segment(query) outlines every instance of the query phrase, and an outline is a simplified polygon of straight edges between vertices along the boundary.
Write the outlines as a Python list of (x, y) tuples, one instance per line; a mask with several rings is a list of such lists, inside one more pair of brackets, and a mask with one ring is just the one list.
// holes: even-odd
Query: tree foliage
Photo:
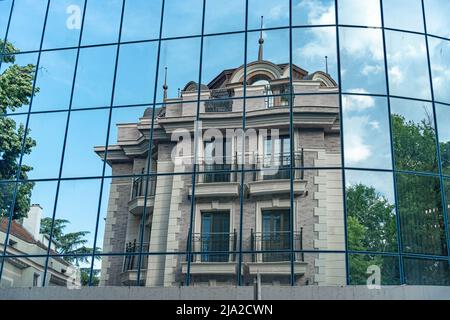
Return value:
[[(3, 65), (7, 64), (8, 68), (0, 75), (0, 114), (16, 111), (24, 105), (29, 105), (33, 92), (33, 84), (36, 67), (30, 64), (25, 66), (20, 66), (15, 63), (15, 55), (11, 54), (18, 51), (12, 44), (6, 43), (4, 52), (10, 55), (5, 55), (0, 59)], [(18, 125), (13, 117), (0, 116), (0, 180), (9, 181), (15, 181), (19, 168), (19, 161), (23, 149), (23, 154), (30, 154), (37, 142), (30, 137), (30, 130), (26, 130), (22, 124)], [(17, 192), (16, 199), (13, 210), (13, 219), (25, 217), (29, 211), (31, 194), (34, 184), (32, 183), (22, 183), (17, 185)], [(16, 187), (14, 183), (9, 183), (0, 185), (0, 215), (6, 215), (10, 212), (12, 205), (14, 191)], [(27, 179), (27, 173), (31, 171), (32, 167), (22, 164), (20, 168), (20, 174), (19, 178), (23, 180)], [(4, 43), (0, 40), (0, 48), (3, 48)], [(35, 94), (39, 91), (36, 87)]]
[[(437, 255), (446, 255), (447, 252), (440, 181), (438, 177), (396, 173), (398, 203), (403, 252), (410, 253)], [(347, 187), (348, 231), (349, 250), (360, 251), (397, 252), (397, 245), (395, 207), (391, 204), (372, 187), (359, 184)], [(422, 172), (437, 172), (438, 165), (436, 136), (432, 117), (429, 115), (419, 122), (407, 121), (404, 116), (392, 114), (393, 134), (396, 166), (398, 170)], [(382, 284), (393, 284), (398, 283), (398, 259), (385, 256), (373, 255), (350, 255), (350, 268), (351, 280), (352, 284), (365, 284), (368, 277), (366, 273), (369, 266), (374, 264), (382, 268)], [(421, 269), (419, 263), (409, 268), (405, 263), (405, 273), (410, 283), (436, 283), (437, 273), (442, 275), (443, 265), (432, 263)], [(450, 143), (440, 143), (443, 168), (450, 159)], [(450, 197), (450, 187), (446, 187), (446, 194)], [(448, 264), (445, 272), (449, 273)]]
[[(82, 231), (70, 233), (65, 233), (64, 230), (70, 222), (68, 220), (60, 219), (55, 219), (53, 229), (53, 238), (56, 242), (56, 246), (57, 252), (68, 256), (64, 256), (64, 260), (70, 263), (75, 263), (76, 267), (83, 263), (89, 263), (89, 256), (93, 254), (94, 250), (86, 245), (89, 241), (85, 238), (91, 233), (87, 231)], [(43, 234), (50, 235), (52, 226), (52, 218), (47, 218), (41, 219), (41, 228), (40, 233)], [(100, 252), (100, 248), (96, 248), (96, 252)], [(72, 256), (74, 255), (84, 255), (82, 256)]]

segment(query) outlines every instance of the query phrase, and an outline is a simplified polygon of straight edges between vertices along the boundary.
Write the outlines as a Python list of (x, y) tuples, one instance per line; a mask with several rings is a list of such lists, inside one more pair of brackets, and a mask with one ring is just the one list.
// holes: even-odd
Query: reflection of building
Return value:
[[(47, 254), (49, 242), (49, 237), (40, 233), (40, 226), (42, 214), (42, 209), (40, 205), (32, 205), (27, 218), (24, 218), (21, 223), (12, 220), (8, 246), (6, 251), (8, 255), (14, 255), (18, 256), (31, 255), (26, 257), (9, 258), (5, 260), (3, 272), (0, 287), (41, 287), (45, 264), (45, 257), (39, 257)], [(49, 261), (45, 286), (56, 286), (75, 287), (80, 285), (78, 269), (61, 258), (57, 258), (51, 257)], [(8, 219), (2, 218), (0, 222), (0, 248), (3, 249), (8, 223)], [(56, 254), (54, 241), (52, 241), (50, 249), (50, 254)]]
[[(242, 251), (272, 251), (243, 255), (242, 272), (245, 282), (249, 283), (258, 272), (265, 283), (288, 284), (291, 273), (290, 253), (273, 251), (279, 250), (345, 250), (341, 170), (316, 170), (339, 167), (341, 163), (338, 91), (336, 83), (328, 74), (319, 71), (312, 74), (294, 65), (292, 70), (294, 99), (292, 118), (294, 126), (294, 154), (290, 157), (290, 119), (289, 95), (290, 71), (289, 64), (276, 64), (263, 60), (261, 42), (259, 60), (247, 65), (246, 118), (246, 132), (253, 132), (254, 141), (246, 142), (245, 167), (243, 210), (243, 231), (240, 235), (240, 178), (238, 161), (242, 156), (238, 135), (226, 139), (222, 154), (225, 164), (211, 164), (206, 160), (217, 155), (217, 143), (203, 137), (198, 149), (198, 166), (195, 189), (191, 187), (193, 166), (170, 159), (174, 144), (171, 137), (181, 127), (193, 135), (197, 109), (197, 95), (200, 88), (200, 112), (201, 130), (216, 129), (225, 135), (227, 129), (242, 130), (244, 101), (244, 65), (236, 69), (225, 70), (207, 85), (189, 82), (177, 99), (167, 99), (165, 83), (165, 106), (155, 111), (151, 173), (163, 174), (151, 180), (145, 202), (145, 184), (142, 179), (113, 178), (111, 185), (103, 252), (108, 253), (139, 252), (140, 227), (145, 204), (147, 208), (143, 252), (167, 252), (169, 255), (154, 255), (142, 259), (142, 281), (147, 286), (170, 286), (180, 284), (187, 271), (186, 256), (169, 254), (186, 251), (191, 218), (191, 198), (194, 189), (195, 203), (193, 211), (192, 250), (203, 253), (193, 255), (190, 265), (192, 284), (232, 284), (236, 278), (238, 255), (219, 252), (237, 251), (242, 236)], [(115, 175), (124, 176), (146, 172), (146, 168), (153, 110), (149, 108), (137, 123), (118, 124), (118, 143), (108, 148), (107, 161)], [(299, 254), (295, 255), (294, 270), (298, 284), (338, 285), (345, 284), (345, 255)], [(136, 283), (138, 257), (130, 255), (126, 257), (103, 257), (101, 285), (128, 285)], [(296, 168), (308, 168), (312, 170), (296, 170), (293, 177), (294, 215), (292, 228), (290, 212), (291, 178), (291, 160)], [(273, 172), (265, 170), (268, 158), (275, 160), (278, 170)], [(104, 159), (106, 147), (96, 147), (95, 151)], [(279, 129), (279, 135), (272, 137), (270, 129)], [(269, 129), (269, 134), (263, 134), (261, 129)]]

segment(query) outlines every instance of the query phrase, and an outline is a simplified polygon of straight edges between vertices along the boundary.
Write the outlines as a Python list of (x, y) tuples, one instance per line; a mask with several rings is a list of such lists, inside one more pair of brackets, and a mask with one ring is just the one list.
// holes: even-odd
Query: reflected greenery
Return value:
[(401, 225), (403, 248), (403, 252), (410, 253), (440, 255), (447, 255), (447, 250), (440, 184), (439, 178), (435, 177), (410, 175), (411, 174), (397, 174), (398, 198), (398, 203)]
[(359, 255), (354, 254), (349, 256), (350, 285), (367, 285), (368, 278), (374, 273), (369, 271), (371, 266), (375, 266), (380, 268), (381, 274), (381, 285), (398, 285), (400, 281), (398, 263), (398, 258), (396, 257), (375, 256)]
[[(29, 104), (33, 93), (33, 84), (35, 71), (36, 67), (31, 64), (24, 66), (15, 65), (15, 56), (11, 54), (2, 57), (1, 63), (10, 64), (0, 76), (0, 114), (12, 112), (23, 106)], [(11, 117), (2, 116), (0, 119), (0, 180), (15, 180), (19, 166), (19, 161), (23, 147), (23, 154), (30, 154), (36, 143), (29, 135), (30, 130), (26, 131), (23, 124), (17, 125), (16, 121)], [(13, 211), (13, 218), (16, 219), (26, 216), (30, 206), (31, 191), (33, 187), (32, 183), (18, 184), (16, 200)], [(0, 214), (5, 215), (10, 213), (15, 185), (10, 183), (0, 195)], [(27, 173), (31, 171), (32, 167), (21, 164), (20, 179), (27, 179)], [(8, 43), (4, 46), (6, 54), (19, 51), (12, 44)], [(3, 47), (4, 43), (0, 41), (0, 47)], [(26, 133), (26, 140), (22, 140)], [(35, 93), (39, 92), (37, 87)]]
[(395, 213), (395, 206), (393, 205), (373, 187), (370, 187), (360, 184), (348, 187), (346, 193), (347, 197), (348, 227), (348, 237), (349, 249), (355, 251), (397, 252), (396, 220)]
[(406, 284), (411, 285), (418, 285), (441, 286), (446, 286), (450, 285), (450, 266), (448, 261), (431, 260), (415, 259), (410, 259), (406, 258), (408, 259), (404, 259), (404, 265)]
[[(56, 249), (59, 254), (70, 255), (86, 255), (84, 256), (64, 256), (63, 259), (70, 263), (74, 263), (78, 266), (82, 263), (89, 263), (89, 255), (93, 254), (94, 249), (85, 246), (88, 241), (86, 237), (91, 233), (87, 231), (81, 231), (70, 233), (65, 233), (64, 230), (70, 222), (70, 221), (62, 219), (55, 219), (53, 225), (53, 238), (56, 242)], [(52, 228), (52, 218), (42, 218), (40, 232), (41, 234), (50, 235)], [(95, 252), (101, 252), (100, 248), (96, 248)], [(97, 256), (97, 260), (101, 257)]]
[(393, 114), (392, 119), (394, 150), (397, 170), (406, 170), (428, 172), (437, 172), (438, 165), (436, 147), (436, 136), (432, 116), (429, 115), (419, 123), (412, 121), (408, 121), (403, 115)]

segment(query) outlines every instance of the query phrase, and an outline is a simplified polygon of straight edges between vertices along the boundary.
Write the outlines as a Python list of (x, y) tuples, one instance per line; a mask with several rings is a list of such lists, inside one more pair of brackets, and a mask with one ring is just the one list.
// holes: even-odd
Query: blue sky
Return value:
[[(342, 88), (346, 92), (364, 96), (344, 96), (344, 122), (348, 130), (344, 132), (347, 165), (377, 169), (391, 169), (391, 164), (388, 128), (387, 102), (385, 98), (368, 97), (364, 94), (386, 94), (386, 85), (382, 34), (380, 30), (342, 27), (340, 31)], [(426, 99), (431, 97), (424, 36), (386, 31), (388, 69), (391, 94)], [(101, 175), (103, 165), (93, 151), (93, 146), (106, 145), (108, 110), (72, 111), (62, 176), (71, 178), (85, 176), (92, 177)], [(113, 105), (151, 104), (154, 92), (157, 50), (157, 41), (121, 45)], [(74, 91), (73, 108), (108, 107), (111, 103), (117, 45), (81, 49)], [(69, 106), (77, 50), (67, 49), (42, 53), (37, 79), (40, 90), (34, 101), (33, 111), (66, 110)], [(67, 111), (42, 115), (33, 114), (30, 119), (31, 136), (39, 142), (32, 154), (24, 158), (24, 162), (36, 168), (29, 176), (35, 179), (58, 178)], [(168, 67), (169, 97), (176, 97), (178, 88), (182, 88), (191, 80), (198, 81), (199, 71), (200, 37), (162, 41), (156, 101), (162, 102), (162, 69)], [(329, 56), (329, 72), (337, 81), (336, 27), (307, 28), (293, 29), (293, 63), (311, 72), (325, 69), (325, 56)], [(84, 180), (76, 182), (63, 182), (57, 209), (57, 218), (68, 218), (72, 223), (67, 231), (92, 230), (97, 212), (99, 180)], [(244, 62), (244, 34), (205, 36), (202, 72), (202, 83), (208, 83), (222, 70), (241, 66)], [(106, 44), (118, 42), (121, 0), (89, 0), (81, 45)], [(8, 39), (22, 51), (38, 50), (47, 0), (17, 0)], [(155, 40), (159, 35), (161, 0), (127, 0), (121, 41)], [(176, 37), (201, 34), (201, 0), (190, 0), (188, 6), (184, 0), (167, 0), (163, 28), (163, 37)], [(245, 30), (245, 0), (207, 0), (205, 34)], [(45, 49), (77, 46), (80, 30), (66, 28), (67, 6), (75, 4), (83, 7), (83, 0), (58, 0), (51, 3), (43, 45)], [(436, 100), (450, 103), (450, 42), (430, 37), (431, 68)], [(420, 0), (385, 0), (385, 22), (388, 27), (422, 32), (424, 28), (421, 18)], [(261, 15), (265, 15), (264, 28), (285, 27), (289, 25), (288, 0), (249, 0), (249, 29), (259, 29)], [(292, 8), (294, 25), (327, 25), (335, 23), (334, 0), (295, 0)], [(379, 0), (339, 0), (339, 18), (341, 23), (377, 27), (381, 25)], [(266, 30), (264, 34), (264, 59), (277, 63), (289, 63), (289, 30)], [(428, 32), (450, 38), (450, 21), (443, 13), (450, 10), (448, 0), (426, 0), (426, 10), (434, 18), (429, 20)], [(32, 202), (41, 203), (47, 216), (53, 213), (55, 182), (40, 182), (34, 189)], [(116, 142), (116, 123), (136, 122), (147, 107), (114, 109), (112, 116), (110, 143)], [(355, 177), (349, 181), (364, 181), (375, 186), (390, 199), (391, 188), (381, 183), (381, 176)], [(248, 62), (257, 59), (259, 31), (248, 33)], [(0, 36), (4, 36), (11, 0), (0, 1)], [(411, 102), (401, 101), (406, 107), (397, 109), (412, 119), (421, 119), (421, 108), (411, 107)], [(17, 65), (36, 64), (37, 53), (17, 54)], [(441, 138), (450, 141), (450, 133), (441, 119)], [(440, 106), (439, 113), (444, 114), (447, 106)], [(16, 122), (24, 122), (26, 118), (19, 115)], [(101, 211), (104, 218), (106, 207), (105, 202)], [(25, 105), (19, 112), (28, 111)]]

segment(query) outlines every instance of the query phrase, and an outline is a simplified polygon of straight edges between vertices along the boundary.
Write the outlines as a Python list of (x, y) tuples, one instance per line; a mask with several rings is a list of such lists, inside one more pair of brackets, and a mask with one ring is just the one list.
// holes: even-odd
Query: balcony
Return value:
[[(289, 194), (291, 190), (291, 174), (294, 173), (293, 182), (293, 191), (296, 196), (301, 195), (305, 192), (307, 183), (304, 179), (304, 170), (291, 170), (291, 166), (290, 164), (291, 158), (289, 154), (284, 154), (280, 155), (259, 157), (258, 164), (254, 166), (255, 171), (253, 181), (248, 183), (248, 191), (250, 196), (265, 196), (272, 195)], [(294, 159), (296, 167), (304, 167), (304, 152), (303, 148), (300, 152), (296, 152)]]
[[(129, 210), (132, 214), (138, 216), (142, 215), (144, 210), (144, 206), (148, 207), (147, 208), (147, 214), (152, 214), (153, 210), (154, 203), (156, 191), (156, 177), (150, 177), (148, 178), (144, 177), (140, 177), (133, 180), (132, 188), (131, 193), (131, 198), (128, 204)], [(147, 200), (145, 200), (146, 182), (148, 180), (148, 187)]]
[[(137, 243), (137, 239), (132, 242), (126, 244), (125, 253), (127, 254), (124, 259), (123, 271), (120, 276), (122, 285), (137, 285), (137, 277), (139, 261), (139, 254), (142, 250), (142, 253), (148, 253), (149, 249), (149, 244), (145, 242), (142, 246)], [(148, 255), (142, 255), (141, 260), (141, 285), (145, 283), (147, 265), (148, 259)]]
[[(303, 229), (301, 228), (299, 232), (281, 231), (273, 232), (255, 233), (252, 228), (250, 237), (251, 247), (251, 251), (257, 251), (262, 253), (252, 253), (252, 261), (247, 264), (249, 274), (253, 275), (257, 274), (268, 275), (287, 276), (291, 274), (291, 241), (293, 240), (294, 246), (294, 250), (303, 250)], [(295, 253), (294, 269), (294, 273), (298, 275), (306, 273), (307, 263), (304, 262), (304, 253)], [(290, 239), (292, 235), (294, 239)], [(263, 251), (269, 251), (266, 253)]]
[[(232, 275), (236, 274), (236, 254), (228, 252), (236, 252), (237, 234), (235, 229), (233, 233), (205, 233), (193, 234), (192, 243), (194, 252), (199, 252), (201, 253), (192, 255), (192, 258), (190, 266), (190, 274), (225, 275)], [(182, 266), (182, 272), (187, 274), (187, 262), (184, 262)]]
[[(200, 170), (204, 172), (199, 176), (199, 180), (196, 185), (195, 194), (196, 198), (206, 198), (229, 197), (239, 197), (240, 183), (234, 181), (233, 176), (230, 170), (232, 170), (232, 165), (228, 164), (205, 164), (200, 167)], [(189, 190), (189, 195), (192, 196), (192, 187)]]

